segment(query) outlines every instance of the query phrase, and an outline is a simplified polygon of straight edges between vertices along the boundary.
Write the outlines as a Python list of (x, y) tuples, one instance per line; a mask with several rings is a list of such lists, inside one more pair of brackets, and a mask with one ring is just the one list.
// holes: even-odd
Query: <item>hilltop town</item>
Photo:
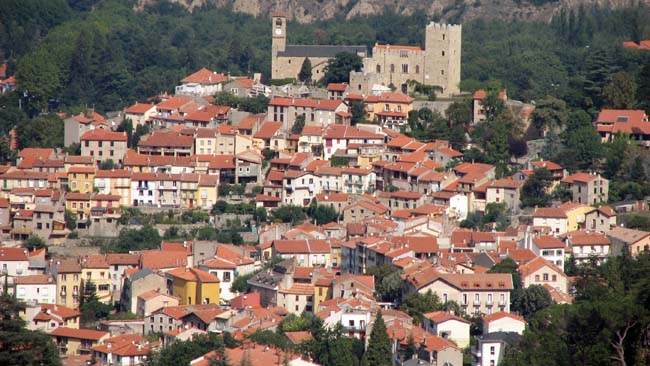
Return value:
[[(470, 91), (461, 87), (462, 25), (431, 22), (424, 28), (422, 45), (292, 45), (287, 43), (287, 14), (270, 13), (270, 76), (253, 69), (243, 76), (203, 67), (179, 79), (175, 87), (113, 111), (59, 109), (52, 99), (34, 118), (10, 129), (0, 142), (0, 252), (2, 303), (8, 341), (0, 345), (0, 361), (59, 365), (247, 365), (335, 366), (340, 365), (537, 365), (549, 344), (566, 333), (581, 334), (588, 327), (603, 346), (589, 355), (574, 356), (574, 344), (593, 344), (594, 339), (574, 339), (557, 351), (590, 361), (644, 363), (650, 356), (636, 347), (648, 341), (650, 223), (647, 176), (650, 122), (639, 95), (625, 93), (634, 82), (625, 72), (613, 74), (589, 109), (573, 108), (553, 95), (536, 100), (514, 100), (504, 86), (489, 82)], [(33, 103), (10, 64), (0, 66), (0, 97)], [(620, 48), (631, 57), (646, 58), (649, 41), (625, 41)], [(28, 139), (43, 140), (60, 138), (61, 144), (25, 144)], [(36, 359), (13, 351), (39, 349)], [(647, 64), (638, 74), (650, 76)]]

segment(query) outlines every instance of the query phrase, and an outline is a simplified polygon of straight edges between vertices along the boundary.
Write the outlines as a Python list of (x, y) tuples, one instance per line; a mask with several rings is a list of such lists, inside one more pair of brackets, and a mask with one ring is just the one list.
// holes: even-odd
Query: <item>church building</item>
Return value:
[(367, 47), (363, 45), (354, 46), (316, 45), (286, 45), (286, 29), (287, 21), (286, 14), (279, 12), (273, 12), (272, 17), (272, 79), (283, 79), (292, 78), (297, 80), (300, 70), (305, 59), (309, 58), (312, 68), (312, 78), (317, 81), (324, 76), (324, 72), (329, 60), (334, 58), (338, 53), (345, 52), (356, 54), (363, 58), (367, 55)]

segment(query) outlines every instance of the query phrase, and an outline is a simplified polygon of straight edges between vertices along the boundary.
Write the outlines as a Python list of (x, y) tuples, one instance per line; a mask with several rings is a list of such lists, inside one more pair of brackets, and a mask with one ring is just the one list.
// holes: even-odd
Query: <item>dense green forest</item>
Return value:
[[(202, 67), (233, 74), (248, 74), (258, 70), (268, 75), (270, 68), (270, 20), (266, 16), (258, 18), (208, 6), (189, 13), (179, 6), (160, 1), (140, 12), (133, 11), (133, 3), (127, 0), (73, 1), (8, 0), (0, 3), (0, 49), (17, 73), (21, 89), (29, 92), (28, 106), (36, 110), (59, 103), (64, 108), (92, 106), (101, 111), (113, 110), (172, 88), (182, 77)], [(567, 101), (570, 105), (591, 108), (599, 105), (599, 90), (615, 71), (626, 70), (634, 74), (646, 55), (636, 52), (623, 52), (620, 45), (623, 40), (643, 38), (647, 33), (648, 8), (633, 8), (620, 10), (593, 7), (570, 11), (564, 11), (549, 24), (515, 21), (472, 21), (463, 25), (463, 88), (468, 91), (488, 85), (506, 87), (513, 98), (529, 100), (551, 95)], [(423, 14), (407, 17), (386, 13), (381, 15), (355, 18), (352, 22), (339, 19), (304, 25), (290, 22), (288, 30), (289, 42), (297, 44), (365, 44), (370, 47), (375, 43), (422, 45), (424, 28), (430, 20)]]

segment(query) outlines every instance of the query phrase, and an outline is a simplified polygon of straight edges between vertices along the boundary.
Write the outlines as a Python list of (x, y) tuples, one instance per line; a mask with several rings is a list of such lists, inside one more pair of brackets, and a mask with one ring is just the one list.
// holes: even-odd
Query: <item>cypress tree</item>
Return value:
[(311, 81), (312, 75), (312, 65), (310, 59), (306, 57), (302, 65), (298, 76), (300, 81), (307, 82)]
[(392, 366), (392, 354), (390, 341), (381, 311), (378, 311), (368, 344), (368, 346), (362, 362), (362, 366)]

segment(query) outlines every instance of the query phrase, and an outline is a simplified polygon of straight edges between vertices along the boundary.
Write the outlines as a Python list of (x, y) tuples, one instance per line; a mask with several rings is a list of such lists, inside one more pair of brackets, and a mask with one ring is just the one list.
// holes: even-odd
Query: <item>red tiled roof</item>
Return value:
[(255, 80), (248, 78), (236, 78), (235, 80), (235, 84), (236, 83), (242, 87), (248, 89), (252, 88), (255, 84)]
[(643, 110), (621, 110), (603, 109), (598, 115), (596, 122), (597, 127), (609, 127), (608, 132), (614, 133), (639, 134), (650, 134), (650, 124), (648, 121), (648, 117)]
[(533, 238), (533, 242), (538, 248), (543, 249), (551, 249), (564, 248), (565, 246), (559, 239), (553, 236), (547, 235)]
[(329, 243), (324, 240), (276, 240), (272, 242), (275, 249), (279, 253), (330, 253), (331, 249)]
[(181, 80), (182, 83), (189, 83), (212, 84), (216, 84), (224, 82), (228, 80), (228, 78), (226, 75), (214, 72), (205, 68), (203, 68), (188, 76)]
[(95, 175), (95, 178), (130, 178), (132, 174), (133, 173), (129, 170), (123, 169), (119, 169), (115, 170), (98, 170)]
[(139, 265), (140, 256), (136, 254), (118, 253), (108, 253), (106, 259), (108, 264), (113, 265)]
[(567, 218), (565, 211), (559, 208), (548, 208), (544, 207), (542, 208), (537, 208), (534, 213), (532, 217), (545, 218)]
[(187, 265), (187, 254), (181, 251), (177, 252), (171, 251), (164, 252), (160, 250), (144, 250), (141, 255), (141, 268), (159, 269), (179, 267)]
[(579, 172), (581, 173), (576, 173), (568, 176), (561, 181), (567, 183), (572, 183), (576, 182), (585, 183), (592, 181), (598, 178), (600, 176), (596, 175), (587, 173)]
[(368, 96), (365, 101), (368, 103), (403, 103), (408, 104), (412, 103), (414, 99), (411, 97), (402, 93), (394, 92), (385, 92), (378, 96)]
[(349, 84), (343, 83), (329, 83), (327, 86), (327, 90), (330, 91), (338, 91), (343, 92), (347, 89), (348, 85)]
[(59, 337), (63, 337), (75, 339), (82, 339), (98, 341), (102, 338), (107, 336), (110, 334), (109, 332), (93, 330), (85, 329), (75, 329), (64, 327), (58, 327), (53, 330), (50, 335)]
[(504, 312), (496, 312), (489, 315), (486, 315), (481, 318), (484, 322), (489, 323), (500, 319), (507, 318), (508, 318), (519, 321), (523, 323), (526, 323), (525, 319), (522, 317), (516, 314)]
[(151, 134), (146, 136), (139, 142), (139, 146), (144, 147), (169, 147), (192, 148), (194, 141), (194, 136), (183, 135), (177, 132), (169, 131), (156, 131)]
[(97, 129), (86, 132), (82, 135), (80, 139), (82, 141), (122, 141), (127, 142), (127, 136), (126, 132), (115, 132), (109, 131), (102, 129)]
[(86, 174), (95, 174), (96, 171), (94, 167), (78, 166), (72, 166), (68, 169), (67, 174), (73, 173), (73, 174), (77, 173)]
[(25, 276), (19, 276), (15, 277), (15, 283), (24, 285), (45, 284), (49, 284), (56, 285), (56, 281), (53, 275), (27, 275)]
[(551, 161), (539, 161), (535, 162), (532, 162), (531, 165), (535, 168), (544, 168), (548, 170), (562, 170), (563, 168), (558, 164)]
[(297, 107), (318, 109), (327, 110), (334, 110), (340, 106), (344, 102), (340, 100), (298, 98), (274, 97), (269, 103), (269, 106), (293, 106)]
[(282, 126), (282, 122), (277, 122), (269, 121), (262, 124), (259, 129), (253, 136), (254, 138), (265, 139), (269, 139), (273, 137)]
[(562, 277), (566, 276), (565, 275), (562, 270), (561, 270), (554, 264), (550, 262), (542, 257), (536, 257), (536, 258), (524, 264), (521, 264), (518, 268), (518, 270), (522, 276), (522, 277), (526, 277), (534, 273), (540, 269), (546, 267), (551, 269)]
[(156, 106), (152, 104), (136, 103), (126, 109), (125, 108), (125, 113), (132, 114), (143, 114), (155, 107)]
[(469, 321), (459, 316), (453, 314), (446, 311), (436, 311), (423, 314), (424, 317), (432, 321), (437, 324), (451, 320), (455, 320), (464, 323), (469, 324)]
[(333, 125), (328, 126), (323, 137), (326, 139), (379, 139), (383, 141), (383, 135), (373, 133), (368, 131), (362, 130), (356, 127), (343, 125)]

